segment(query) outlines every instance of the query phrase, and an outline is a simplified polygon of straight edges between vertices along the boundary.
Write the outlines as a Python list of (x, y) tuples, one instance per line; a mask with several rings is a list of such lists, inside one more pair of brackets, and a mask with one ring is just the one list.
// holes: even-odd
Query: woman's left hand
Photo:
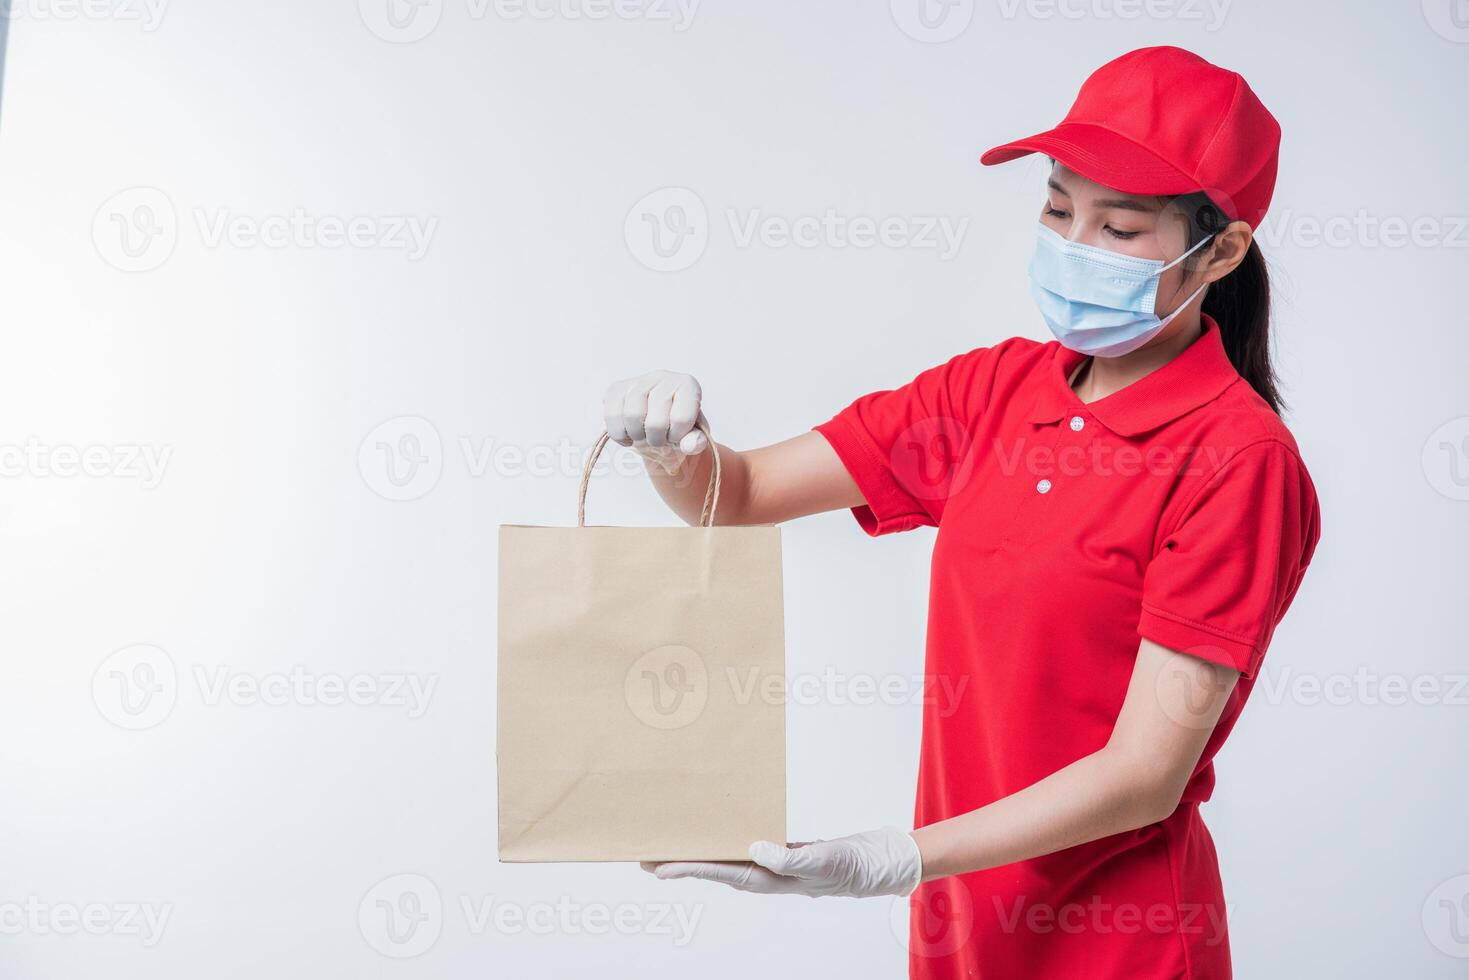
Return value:
[(912, 835), (894, 828), (885, 828), (833, 840), (787, 845), (761, 841), (750, 846), (751, 862), (679, 862), (645, 863), (641, 866), (661, 879), (694, 878), (723, 883), (742, 891), (773, 894), (800, 894), (812, 897), (831, 896), (861, 897), (909, 895), (922, 880), (922, 857)]

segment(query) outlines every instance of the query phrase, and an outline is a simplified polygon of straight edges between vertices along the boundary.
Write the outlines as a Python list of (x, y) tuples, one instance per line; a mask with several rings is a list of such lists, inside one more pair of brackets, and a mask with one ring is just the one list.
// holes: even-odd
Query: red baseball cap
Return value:
[(1053, 129), (988, 150), (981, 158), (982, 165), (998, 164), (1035, 152), (1045, 153), (1088, 179), (1129, 194), (1171, 195), (1203, 191), (1230, 217), (1257, 227), (1271, 200), (1277, 173), (1280, 126), (1239, 74), (1214, 65), (1179, 47), (1158, 46), (1134, 50), (1107, 63), (1088, 76), (1067, 116)]

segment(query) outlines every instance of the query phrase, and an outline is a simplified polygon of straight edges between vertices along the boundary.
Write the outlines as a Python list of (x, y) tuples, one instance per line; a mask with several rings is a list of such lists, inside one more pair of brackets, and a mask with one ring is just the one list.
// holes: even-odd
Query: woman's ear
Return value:
[(1248, 223), (1237, 220), (1229, 223), (1206, 248), (1207, 262), (1202, 271), (1205, 283), (1214, 283), (1231, 273), (1246, 257), (1253, 239), (1253, 231)]

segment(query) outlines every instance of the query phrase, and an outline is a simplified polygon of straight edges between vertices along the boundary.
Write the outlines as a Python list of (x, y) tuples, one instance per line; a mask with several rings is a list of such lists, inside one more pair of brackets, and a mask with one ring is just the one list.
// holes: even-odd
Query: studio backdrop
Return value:
[[(1323, 541), (1217, 768), (1219, 787), (1204, 811), (1220, 854), (1237, 976), (1459, 978), (1469, 967), (1469, 781), (1464, 602), (1469, 521), (1469, 340), (1462, 292), (1469, 252), (1468, 20), (1459, 0), (1285, 4), (1270, 0), (778, 2), (774, 0), (222, 2), (17, 0), (6, 4), (0, 183), (0, 975), (20, 980), (317, 978), (903, 976), (909, 915), (902, 902), (756, 898), (696, 881), (659, 882), (629, 863), (500, 863), (496, 828), (497, 544), (501, 524), (568, 527), (608, 382), (660, 367), (695, 374), (719, 440), (740, 449), (785, 439), (954, 355), (1016, 335), (1046, 339), (1025, 281), (1046, 163), (980, 168), (983, 148), (1054, 124), (1090, 69), (1140, 44), (1178, 44), (1244, 74), (1283, 125), (1280, 180), (1259, 240), (1273, 272), (1277, 356), (1291, 425), (1321, 495)], [(840, 512), (782, 527), (786, 829), (791, 840), (911, 824), (921, 710), (964, 697), (921, 677), (930, 530), (869, 540)], [(599, 524), (674, 526), (631, 454), (611, 447), (595, 475), (590, 506)]]

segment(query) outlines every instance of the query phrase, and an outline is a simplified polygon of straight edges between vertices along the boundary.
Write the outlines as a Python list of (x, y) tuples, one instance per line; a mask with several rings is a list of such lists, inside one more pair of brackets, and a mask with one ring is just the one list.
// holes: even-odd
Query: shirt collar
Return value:
[(1141, 379), (1112, 394), (1091, 403), (1083, 403), (1070, 386), (1069, 378), (1087, 356), (1056, 344), (1052, 362), (1043, 368), (1045, 375), (1030, 418), (1035, 423), (1050, 423), (1083, 410), (1119, 436), (1131, 437), (1156, 429), (1215, 399), (1239, 377), (1224, 350), (1218, 325), (1208, 314), (1202, 314), (1203, 332), (1192, 344), (1172, 360)]

